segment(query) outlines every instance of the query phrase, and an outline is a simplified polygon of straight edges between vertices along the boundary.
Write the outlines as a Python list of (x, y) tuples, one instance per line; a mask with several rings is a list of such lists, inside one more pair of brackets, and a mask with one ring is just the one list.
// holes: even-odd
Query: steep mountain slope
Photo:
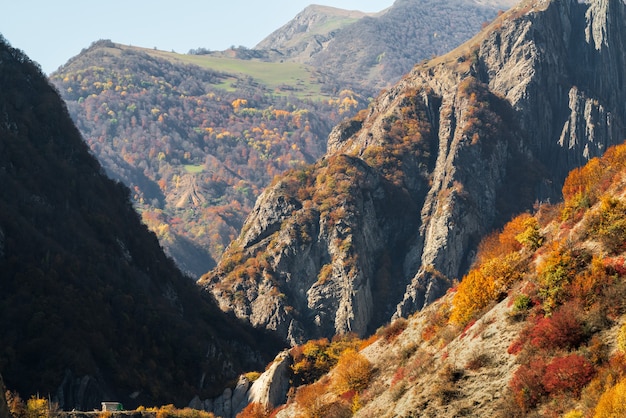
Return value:
[(358, 86), (374, 96), (381, 88), (389, 87), (410, 70), (416, 62), (446, 53), (474, 35), (485, 22), (491, 21), (500, 10), (505, 10), (516, 4), (517, 0), (501, 0), (484, 3), (471, 0), (452, 0), (442, 1), (420, 0), (397, 0), (391, 7), (376, 14), (368, 15), (317, 6), (308, 7), (291, 21), (258, 44), (254, 50), (269, 51), (270, 59), (308, 63), (348, 85)]
[[(144, 221), (158, 236), (162, 245), (184, 271), (197, 278), (213, 267), (226, 246), (238, 233), (260, 190), (268, 184), (273, 176), (299, 164), (311, 163), (325, 152), (325, 138), (334, 124), (353, 113), (359, 101), (353, 92), (346, 91), (333, 95), (323, 95), (315, 72), (302, 66), (284, 66), (268, 63), (247, 75), (237, 72), (241, 61), (182, 55), (119, 45), (106, 40), (95, 43), (54, 73), (51, 78), (68, 104), (69, 111), (92, 151), (111, 177), (129, 186), (136, 206), (142, 213)], [(250, 76), (256, 74), (274, 74), (275, 84)]]
[(6, 400), (5, 395), (6, 388), (4, 387), (4, 383), (1, 375), (0, 377), (0, 418), (10, 418), (10, 414), (8, 408)]
[(569, 175), (563, 189), (564, 203), (557, 205), (542, 204), (533, 216), (524, 212), (482, 241), (476, 262), (458, 286), (440, 299), (407, 319), (401, 318), (381, 329), (365, 342), (341, 339), (310, 341), (289, 351), (292, 359), (291, 379), (299, 388), (292, 388), (286, 405), (278, 406), (271, 416), (396, 417), (569, 417), (624, 417), (626, 378), (626, 220), (626, 145), (618, 145)]
[(258, 365), (265, 353), (276, 349), (271, 338), (258, 335), (222, 313), (163, 253), (155, 236), (143, 226), (129, 199), (129, 189), (107, 178), (98, 162), (89, 152), (58, 94), (35, 65), (0, 38), (0, 236), (0, 370), (8, 387), (27, 399), (36, 393), (56, 399), (63, 408), (87, 410), (99, 406), (103, 399), (118, 399), (128, 407), (139, 404), (186, 404), (196, 393), (213, 393), (237, 373)]
[(481, 237), (514, 214), (528, 208), (538, 199), (558, 199), (561, 184), (568, 171), (623, 139), (626, 116), (623, 56), (626, 51), (625, 4), (619, 0), (582, 2), (573, 1), (525, 2), (506, 13), (468, 43), (449, 54), (419, 66), (355, 118), (339, 125), (330, 135), (327, 156), (315, 164), (280, 177), (260, 196), (238, 239), (230, 246), (216, 269), (202, 278), (202, 284), (216, 297), (223, 310), (232, 311), (259, 327), (274, 329), (293, 343), (308, 338), (352, 332), (362, 335), (375, 328), (394, 314), (403, 316), (420, 309), (440, 297), (469, 268)]

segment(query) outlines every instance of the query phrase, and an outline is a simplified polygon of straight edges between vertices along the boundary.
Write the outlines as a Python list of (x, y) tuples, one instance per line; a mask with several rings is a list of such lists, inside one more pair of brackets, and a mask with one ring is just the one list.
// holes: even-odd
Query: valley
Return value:
[[(608, 417), (620, 415), (626, 377), (624, 181), (626, 116), (624, 74), (626, 4), (622, 0), (489, 2), (398, 0), (388, 10), (369, 14), (311, 5), (255, 47), (213, 51), (201, 48), (182, 54), (97, 40), (46, 79), (36, 65), (2, 38), (0, 50), (0, 181), (0, 278), (4, 291), (0, 296), (0, 372), (9, 390), (0, 400), (0, 418), (24, 418), (39, 406), (51, 418), (53, 401), (63, 410), (89, 410), (105, 398), (119, 400), (138, 414), (185, 418), (211, 417), (380, 416)], [(111, 343), (124, 334), (124, 345)]]

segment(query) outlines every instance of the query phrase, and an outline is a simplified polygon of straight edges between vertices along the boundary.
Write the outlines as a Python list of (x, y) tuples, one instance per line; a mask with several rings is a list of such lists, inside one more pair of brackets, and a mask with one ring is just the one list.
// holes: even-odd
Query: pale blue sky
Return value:
[(178, 0), (170, 1), (152, 0), (109, 0), (97, 2), (86, 0), (6, 0), (0, 9), (0, 33), (15, 47), (21, 49), (33, 60), (39, 63), (48, 75), (97, 39), (110, 39), (115, 42), (184, 53), (195, 48), (202, 47), (214, 50), (224, 50), (233, 45), (251, 48), (276, 29), (289, 21), (309, 4), (314, 3), (345, 9), (378, 12), (392, 5), (394, 0), (280, 0), (270, 1), (248, 0)]

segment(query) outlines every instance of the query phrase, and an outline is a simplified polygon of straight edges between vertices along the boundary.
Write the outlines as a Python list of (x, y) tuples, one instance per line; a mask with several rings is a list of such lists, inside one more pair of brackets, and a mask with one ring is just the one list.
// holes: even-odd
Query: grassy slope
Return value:
[[(273, 94), (281, 96), (295, 96), (302, 99), (321, 100), (331, 97), (321, 92), (322, 85), (319, 80), (319, 76), (313, 68), (307, 65), (287, 62), (281, 63), (266, 62), (255, 60), (241, 60), (241, 59), (207, 55), (189, 55), (150, 49), (117, 45), (123, 48), (134, 48), (153, 56), (175, 62), (180, 62), (186, 64), (191, 64), (229, 74), (233, 74), (248, 76), (252, 78), (260, 84), (265, 85)], [(229, 90), (231, 83), (235, 81), (235, 77), (217, 86)]]

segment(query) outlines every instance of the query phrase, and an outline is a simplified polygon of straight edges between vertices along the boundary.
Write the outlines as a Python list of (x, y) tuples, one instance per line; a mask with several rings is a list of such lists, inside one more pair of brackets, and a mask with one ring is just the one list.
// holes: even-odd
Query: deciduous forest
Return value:
[(326, 137), (332, 126), (364, 105), (356, 93), (346, 90), (331, 96), (302, 99), (288, 92), (272, 90), (252, 78), (218, 72), (198, 66), (158, 58), (138, 49), (119, 46), (108, 41), (99, 41), (51, 77), (67, 103), (70, 113), (93, 153), (99, 159), (110, 176), (130, 186), (133, 200), (144, 221), (157, 235), (162, 245), (186, 272), (197, 276), (210, 269), (229, 243), (235, 238), (261, 189), (268, 184), (274, 175), (316, 160), (325, 152)]

